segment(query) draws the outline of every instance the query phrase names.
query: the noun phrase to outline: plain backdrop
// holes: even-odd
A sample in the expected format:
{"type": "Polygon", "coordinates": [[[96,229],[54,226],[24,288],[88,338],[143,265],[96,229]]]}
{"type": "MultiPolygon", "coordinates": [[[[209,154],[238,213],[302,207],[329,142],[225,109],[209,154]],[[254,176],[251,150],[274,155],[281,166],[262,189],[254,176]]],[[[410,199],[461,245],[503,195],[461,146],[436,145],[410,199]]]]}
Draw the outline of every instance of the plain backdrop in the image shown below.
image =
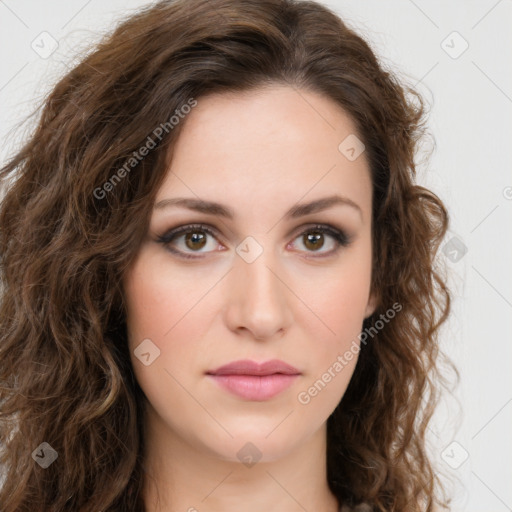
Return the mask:
{"type": "MultiPolygon", "coordinates": [[[[443,350],[453,359],[462,376],[454,397],[443,400],[429,431],[429,441],[436,464],[452,491],[455,511],[478,512],[503,512],[512,510],[512,436],[512,335],[512,175],[511,171],[512,117],[512,0],[451,1],[401,0],[332,0],[321,2],[333,9],[369,42],[383,64],[419,90],[427,101],[430,112],[428,124],[431,135],[418,159],[419,168],[418,183],[430,188],[441,197],[449,209],[451,224],[439,257],[445,259],[452,277],[450,283],[454,296],[453,313],[441,336],[443,350]]],[[[74,62],[73,54],[98,39],[114,25],[116,19],[151,3],[143,0],[0,0],[0,7],[0,160],[3,164],[34,124],[15,129],[43,98],[55,82],[74,62]]]]}

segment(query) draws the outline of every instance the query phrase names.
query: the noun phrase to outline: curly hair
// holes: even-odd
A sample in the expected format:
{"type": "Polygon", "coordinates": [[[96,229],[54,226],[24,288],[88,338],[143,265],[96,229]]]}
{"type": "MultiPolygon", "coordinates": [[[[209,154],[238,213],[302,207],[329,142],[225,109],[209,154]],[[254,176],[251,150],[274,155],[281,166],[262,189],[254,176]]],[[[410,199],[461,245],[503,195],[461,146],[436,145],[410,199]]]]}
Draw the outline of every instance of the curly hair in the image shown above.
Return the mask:
{"type": "Polygon", "coordinates": [[[68,72],[46,97],[34,131],[19,150],[0,170],[5,189],[0,211],[0,447],[0,465],[5,469],[0,499],[2,511],[143,511],[144,395],[133,374],[128,350],[122,276],[136,255],[147,228],[155,195],[166,174],[168,160],[183,123],[165,131],[153,148],[114,183],[113,176],[159,126],[188,101],[212,93],[248,90],[273,83],[318,93],[336,102],[350,115],[366,148],[373,188],[372,221],[372,287],[379,305],[362,327],[369,328],[394,302],[403,306],[399,314],[363,346],[349,388],[327,422],[327,473],[329,486],[340,502],[352,506],[366,502],[374,511],[432,511],[437,504],[446,505],[439,496],[443,486],[428,456],[425,433],[445,382],[440,367],[439,328],[450,312],[450,292],[436,254],[448,227],[448,212],[437,195],[416,183],[415,155],[425,131],[425,102],[413,86],[406,85],[380,63],[368,43],[329,9],[313,1],[283,0],[175,0],[155,3],[124,19],[68,72]],[[42,470],[32,453],[45,441],[57,452],[59,463],[42,470]]]}

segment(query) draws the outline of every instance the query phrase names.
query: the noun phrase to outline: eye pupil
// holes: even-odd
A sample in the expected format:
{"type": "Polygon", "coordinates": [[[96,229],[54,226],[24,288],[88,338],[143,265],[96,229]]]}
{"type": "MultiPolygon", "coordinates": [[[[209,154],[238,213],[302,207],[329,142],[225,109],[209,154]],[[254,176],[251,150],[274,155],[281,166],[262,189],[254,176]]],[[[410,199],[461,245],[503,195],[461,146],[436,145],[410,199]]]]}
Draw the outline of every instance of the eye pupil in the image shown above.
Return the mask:
{"type": "Polygon", "coordinates": [[[206,238],[205,234],[200,232],[194,231],[195,232],[191,232],[187,233],[185,237],[186,241],[187,247],[191,249],[198,249],[203,248],[206,242],[206,238]],[[198,242],[200,242],[200,244],[198,245],[194,245],[198,242]]]}
{"type": "Polygon", "coordinates": [[[310,249],[317,249],[322,247],[324,243],[323,238],[323,233],[317,232],[312,232],[305,235],[305,246],[310,249]],[[320,239],[321,243],[319,245],[318,242],[320,239]]]}

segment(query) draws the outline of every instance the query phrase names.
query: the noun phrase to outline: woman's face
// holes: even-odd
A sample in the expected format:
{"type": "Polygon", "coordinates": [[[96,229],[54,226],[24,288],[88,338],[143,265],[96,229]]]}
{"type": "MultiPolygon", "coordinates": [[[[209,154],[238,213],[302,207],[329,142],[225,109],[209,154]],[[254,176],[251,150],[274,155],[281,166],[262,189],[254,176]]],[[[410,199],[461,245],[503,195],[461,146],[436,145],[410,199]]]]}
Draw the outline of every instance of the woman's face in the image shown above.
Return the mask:
{"type": "Polygon", "coordinates": [[[344,394],[356,364],[362,321],[375,310],[369,294],[371,277],[371,219],[372,193],[369,169],[350,118],[333,102],[319,95],[280,85],[246,92],[199,97],[197,104],[185,118],[166,180],[157,194],[147,237],[124,278],[130,353],[135,375],[150,404],[148,415],[154,427],[169,438],[224,460],[277,460],[319,433],[344,394]],[[196,223],[204,227],[191,227],[160,242],[171,230],[196,223]],[[322,204],[326,198],[342,198],[322,204]]]}

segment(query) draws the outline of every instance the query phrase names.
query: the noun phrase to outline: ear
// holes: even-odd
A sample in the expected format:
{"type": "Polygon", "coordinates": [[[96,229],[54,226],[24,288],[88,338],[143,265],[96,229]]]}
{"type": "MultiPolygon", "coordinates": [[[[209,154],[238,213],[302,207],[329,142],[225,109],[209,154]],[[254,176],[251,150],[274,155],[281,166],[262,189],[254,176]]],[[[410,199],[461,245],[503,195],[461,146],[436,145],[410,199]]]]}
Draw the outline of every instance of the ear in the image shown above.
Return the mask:
{"type": "Polygon", "coordinates": [[[377,307],[377,301],[376,297],[374,293],[372,293],[369,297],[367,305],[365,311],[365,316],[364,314],[365,319],[372,315],[375,311],[377,307]]]}

